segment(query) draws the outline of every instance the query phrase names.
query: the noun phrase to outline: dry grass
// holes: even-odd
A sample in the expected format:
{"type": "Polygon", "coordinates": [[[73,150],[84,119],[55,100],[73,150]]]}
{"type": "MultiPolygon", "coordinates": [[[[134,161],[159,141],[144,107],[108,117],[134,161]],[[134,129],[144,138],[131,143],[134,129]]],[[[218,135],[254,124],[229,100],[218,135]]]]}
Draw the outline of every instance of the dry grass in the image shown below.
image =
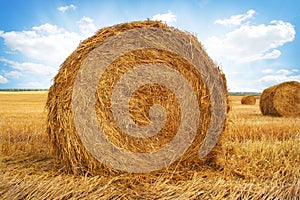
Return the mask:
{"type": "Polygon", "coordinates": [[[47,93],[43,92],[19,93],[6,93],[0,92],[0,101],[0,199],[175,199],[270,199],[300,199],[300,118],[283,118],[264,116],[260,113],[259,105],[240,105],[241,97],[231,97],[232,109],[229,115],[229,123],[227,129],[222,137],[222,152],[217,156],[218,168],[209,166],[199,168],[176,171],[172,174],[168,173],[134,174],[104,174],[96,176],[77,176],[66,173],[63,166],[55,162],[49,153],[48,138],[45,129],[46,113],[44,109],[47,93]]]}

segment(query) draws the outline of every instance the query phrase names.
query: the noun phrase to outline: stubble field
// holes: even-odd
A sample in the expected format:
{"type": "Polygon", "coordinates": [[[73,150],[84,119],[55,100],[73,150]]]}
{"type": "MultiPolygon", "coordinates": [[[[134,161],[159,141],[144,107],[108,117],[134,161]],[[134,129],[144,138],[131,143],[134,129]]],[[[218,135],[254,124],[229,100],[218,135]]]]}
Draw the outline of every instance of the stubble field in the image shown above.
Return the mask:
{"type": "Polygon", "coordinates": [[[240,105],[241,96],[231,96],[232,108],[229,114],[228,124],[225,132],[222,136],[222,150],[217,157],[218,168],[207,166],[197,169],[164,173],[163,171],[147,174],[133,174],[121,173],[112,175],[103,173],[96,176],[85,175],[77,176],[67,173],[62,166],[52,158],[47,135],[45,131],[46,123],[46,111],[44,107],[47,97],[47,92],[0,92],[0,199],[175,199],[300,199],[300,118],[283,118],[263,116],[259,111],[259,101],[254,105],[240,105]]]}

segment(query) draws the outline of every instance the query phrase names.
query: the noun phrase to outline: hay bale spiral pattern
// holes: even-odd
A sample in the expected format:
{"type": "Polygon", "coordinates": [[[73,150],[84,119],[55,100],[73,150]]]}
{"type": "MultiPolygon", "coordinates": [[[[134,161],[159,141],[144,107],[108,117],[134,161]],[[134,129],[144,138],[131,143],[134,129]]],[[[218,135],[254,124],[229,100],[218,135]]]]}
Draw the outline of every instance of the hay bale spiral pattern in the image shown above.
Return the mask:
{"type": "Polygon", "coordinates": [[[216,149],[215,145],[219,136],[225,128],[228,99],[225,76],[208,56],[201,45],[194,36],[170,27],[160,22],[147,20],[143,22],[125,23],[101,29],[93,36],[83,41],[75,51],[65,60],[55,78],[48,95],[47,105],[48,111],[48,122],[47,131],[50,137],[52,149],[58,160],[65,165],[67,169],[75,173],[91,173],[110,172],[117,170],[132,172],[145,172],[158,170],[170,164],[175,165],[183,164],[196,166],[213,157],[216,149]]]}

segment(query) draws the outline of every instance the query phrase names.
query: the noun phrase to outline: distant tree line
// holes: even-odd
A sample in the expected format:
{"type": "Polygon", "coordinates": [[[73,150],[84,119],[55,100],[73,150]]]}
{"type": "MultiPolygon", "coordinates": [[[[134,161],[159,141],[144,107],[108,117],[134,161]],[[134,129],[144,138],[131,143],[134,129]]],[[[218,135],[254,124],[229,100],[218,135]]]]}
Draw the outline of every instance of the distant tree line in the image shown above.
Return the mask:
{"type": "Polygon", "coordinates": [[[229,92],[229,95],[232,96],[241,96],[250,95],[257,96],[261,95],[261,93],[251,92],[229,92]]]}

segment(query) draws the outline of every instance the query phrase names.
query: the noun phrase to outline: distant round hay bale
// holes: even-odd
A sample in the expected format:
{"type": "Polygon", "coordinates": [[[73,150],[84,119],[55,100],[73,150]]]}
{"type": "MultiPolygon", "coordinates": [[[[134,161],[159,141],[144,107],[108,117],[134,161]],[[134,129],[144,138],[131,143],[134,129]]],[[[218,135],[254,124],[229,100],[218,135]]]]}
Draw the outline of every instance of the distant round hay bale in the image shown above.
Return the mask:
{"type": "Polygon", "coordinates": [[[170,157],[172,165],[177,168],[182,165],[196,167],[214,158],[220,145],[215,145],[219,136],[225,128],[228,105],[228,95],[225,76],[208,56],[202,46],[193,35],[178,30],[160,22],[147,20],[142,22],[125,23],[101,29],[93,36],[81,42],[77,48],[64,62],[54,79],[54,83],[49,90],[47,103],[48,115],[47,131],[51,141],[52,152],[60,163],[64,165],[66,169],[76,174],[87,173],[96,174],[119,171],[140,172],[153,171],[161,167],[164,157],[168,157],[170,153],[176,153],[171,145],[181,148],[182,154],[170,157]],[[162,121],[164,122],[157,131],[155,135],[147,131],[138,131],[162,121]],[[135,159],[124,158],[124,154],[129,157],[137,155],[145,157],[140,166],[134,163],[135,159]],[[181,147],[181,140],[192,138],[190,146],[185,149],[181,147]],[[137,130],[139,135],[130,135],[128,130],[137,130]],[[186,95],[186,84],[193,94],[186,95]],[[180,131],[184,133],[180,140],[178,135],[180,131]],[[168,148],[162,155],[156,153],[168,148]],[[162,106],[165,112],[157,112],[162,106]],[[196,128],[192,129],[192,124],[196,124],[196,128]],[[97,132],[93,131],[95,127],[99,128],[97,132]],[[113,60],[106,61],[113,55],[113,60]],[[188,102],[195,102],[194,107],[188,102]],[[195,130],[195,136],[191,135],[195,130]],[[128,103],[122,107],[124,102],[128,103]],[[123,113],[126,109],[130,111],[123,113]],[[130,126],[139,127],[135,129],[130,126]]]}
{"type": "Polygon", "coordinates": [[[291,81],[289,82],[284,82],[265,89],[261,95],[260,100],[260,109],[263,115],[266,115],[282,117],[299,117],[300,115],[300,83],[295,81],[291,81]]]}
{"type": "Polygon", "coordinates": [[[255,105],[256,101],[256,98],[254,96],[250,95],[248,95],[244,96],[241,100],[241,104],[248,105],[255,105]]]}

